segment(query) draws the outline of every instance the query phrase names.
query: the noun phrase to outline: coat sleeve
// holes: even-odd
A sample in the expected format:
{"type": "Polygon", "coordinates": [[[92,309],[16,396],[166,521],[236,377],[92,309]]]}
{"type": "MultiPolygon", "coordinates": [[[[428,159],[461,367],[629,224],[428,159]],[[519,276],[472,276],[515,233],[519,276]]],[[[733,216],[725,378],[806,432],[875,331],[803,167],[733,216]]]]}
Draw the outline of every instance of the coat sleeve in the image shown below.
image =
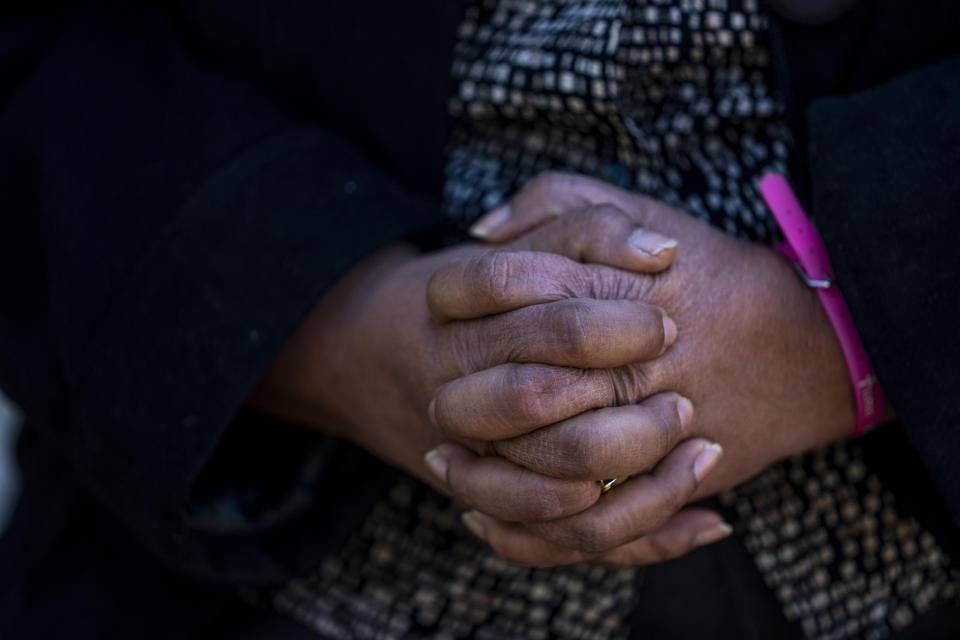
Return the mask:
{"type": "MultiPolygon", "coordinates": [[[[153,550],[178,567],[210,579],[267,580],[282,578],[293,545],[290,535],[267,535],[306,510],[321,511],[311,537],[338,528],[340,500],[327,501],[301,485],[299,508],[259,505],[269,519],[211,517],[215,499],[197,505],[195,487],[221,443],[250,441],[250,434],[225,438],[238,413],[252,387],[304,313],[352,263],[382,245],[439,222],[438,203],[386,174],[359,145],[318,122],[303,121],[236,73],[220,71],[182,39],[174,23],[162,13],[91,9],[50,20],[20,21],[10,27],[15,50],[3,50],[12,71],[0,114],[0,384],[23,408],[27,423],[71,461],[64,482],[74,474],[153,550]],[[231,554],[234,541],[244,551],[231,554]]],[[[321,482],[330,464],[349,465],[356,452],[341,456],[342,444],[300,434],[237,448],[253,467],[265,456],[282,468],[284,448],[300,451],[295,462],[310,465],[312,481],[321,482]]]]}
{"type": "Polygon", "coordinates": [[[905,73],[871,88],[846,95],[813,100],[807,112],[812,209],[827,246],[843,292],[887,396],[945,500],[955,523],[960,526],[960,404],[957,400],[960,374],[960,297],[956,283],[960,272],[960,179],[960,58],[953,58],[905,73]]]}

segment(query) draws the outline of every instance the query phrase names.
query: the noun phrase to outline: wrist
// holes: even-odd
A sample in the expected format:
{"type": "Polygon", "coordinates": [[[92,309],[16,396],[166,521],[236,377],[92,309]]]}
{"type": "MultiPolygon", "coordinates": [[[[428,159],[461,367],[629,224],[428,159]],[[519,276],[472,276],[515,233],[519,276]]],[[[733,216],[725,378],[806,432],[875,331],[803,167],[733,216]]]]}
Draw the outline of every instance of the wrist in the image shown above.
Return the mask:
{"type": "Polygon", "coordinates": [[[784,434],[786,449],[782,454],[790,455],[810,450],[848,436],[856,425],[856,406],[845,359],[834,329],[817,295],[798,278],[791,263],[776,251],[764,249],[772,270],[777,274],[769,291],[770,298],[779,302],[773,323],[774,332],[780,335],[785,351],[782,362],[784,380],[783,393],[789,398],[780,406],[796,414],[792,416],[781,416],[782,423],[795,426],[791,433],[784,434]]]}
{"type": "Polygon", "coordinates": [[[288,338],[247,399],[249,405],[276,417],[331,435],[343,437],[353,432],[356,424],[346,403],[357,396],[356,390],[348,387],[348,377],[342,373],[363,364],[358,359],[356,331],[364,332],[357,324],[367,300],[389,274],[410,261],[417,251],[408,245],[391,245],[368,256],[355,265],[316,301],[288,338]]]}
{"type": "Polygon", "coordinates": [[[812,224],[784,178],[776,174],[767,174],[760,183],[760,191],[787,240],[776,249],[794,264],[803,281],[814,290],[833,329],[848,369],[853,390],[856,410],[856,420],[852,435],[856,436],[872,428],[879,422],[883,412],[883,395],[872,366],[858,334],[842,294],[837,286],[829,257],[817,230],[812,224]]]}
{"type": "Polygon", "coordinates": [[[855,430],[857,422],[857,410],[855,397],[846,360],[835,330],[816,292],[805,285],[794,275],[794,282],[803,292],[811,318],[807,326],[811,346],[810,356],[815,364],[813,370],[818,379],[819,392],[816,400],[824,409],[818,413],[823,424],[822,436],[817,444],[822,444],[849,436],[855,430]]]}

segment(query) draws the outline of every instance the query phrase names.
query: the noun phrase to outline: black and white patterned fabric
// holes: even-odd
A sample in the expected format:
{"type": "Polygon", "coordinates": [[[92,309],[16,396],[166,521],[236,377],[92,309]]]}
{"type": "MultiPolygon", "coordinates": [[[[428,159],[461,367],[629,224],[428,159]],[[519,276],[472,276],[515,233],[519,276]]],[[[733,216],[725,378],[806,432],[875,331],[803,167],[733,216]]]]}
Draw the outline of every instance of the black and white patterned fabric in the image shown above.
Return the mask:
{"type": "Polygon", "coordinates": [[[932,607],[958,599],[960,575],[930,531],[923,530],[915,518],[900,511],[894,495],[868,467],[857,443],[839,443],[773,466],[752,481],[722,495],[720,500],[736,514],[735,529],[769,587],[773,589],[787,619],[799,623],[806,637],[827,639],[882,638],[905,628],[932,607]]]}
{"type": "MultiPolygon", "coordinates": [[[[676,2],[608,0],[473,0],[459,29],[453,72],[458,84],[449,106],[454,120],[445,194],[450,219],[463,229],[544,169],[564,169],[592,175],[666,201],[736,236],[771,244],[778,235],[755,186],[765,171],[785,172],[792,141],[776,94],[765,41],[766,21],[755,0],[680,0],[676,2]]],[[[312,574],[294,581],[273,597],[274,606],[328,638],[627,638],[629,613],[640,592],[644,570],[575,566],[548,570],[523,568],[504,563],[468,534],[458,520],[462,508],[412,480],[404,480],[374,510],[358,535],[312,574]]],[[[895,497],[868,467],[857,443],[841,443],[771,467],[757,478],[720,497],[734,517],[735,530],[790,621],[796,621],[809,638],[881,638],[903,628],[932,607],[957,598],[960,577],[932,533],[899,511],[895,497]]]]}
{"type": "Polygon", "coordinates": [[[400,482],[374,510],[361,530],[337,556],[328,558],[315,573],[292,582],[273,599],[275,608],[300,620],[326,638],[475,638],[488,640],[566,638],[601,639],[626,637],[625,622],[640,585],[637,568],[613,570],[584,565],[554,569],[532,569],[504,562],[464,529],[459,516],[465,509],[410,478],[400,482]]]}
{"type": "Polygon", "coordinates": [[[791,138],[779,104],[769,88],[773,86],[768,51],[760,42],[765,25],[755,0],[738,3],[694,1],[671,3],[590,0],[579,2],[473,2],[460,29],[453,72],[460,85],[450,107],[455,120],[445,195],[450,215],[465,224],[499,203],[535,175],[549,169],[564,169],[597,176],[668,202],[737,235],[766,242],[776,236],[776,227],[756,193],[755,178],[768,170],[784,172],[791,138]]]}

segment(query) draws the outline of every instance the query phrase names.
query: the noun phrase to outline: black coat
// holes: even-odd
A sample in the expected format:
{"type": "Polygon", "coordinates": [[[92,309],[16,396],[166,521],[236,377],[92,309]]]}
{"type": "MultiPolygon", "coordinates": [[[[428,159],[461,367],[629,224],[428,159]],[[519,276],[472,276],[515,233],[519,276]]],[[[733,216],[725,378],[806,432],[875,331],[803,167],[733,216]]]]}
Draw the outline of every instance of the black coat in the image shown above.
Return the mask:
{"type": "MultiPolygon", "coordinates": [[[[449,64],[459,5],[451,1],[331,3],[206,0],[202,2],[153,2],[146,8],[63,2],[29,6],[5,20],[0,41],[0,385],[22,408],[27,419],[19,447],[25,491],[0,552],[0,637],[57,637],[70,628],[76,637],[180,637],[189,632],[223,635],[232,623],[254,635],[260,618],[238,602],[231,585],[282,581],[338,546],[391,478],[391,471],[353,447],[277,423],[242,408],[245,397],[306,309],[356,260],[385,243],[442,224],[439,200],[449,64]],[[345,478],[363,471],[370,483],[344,499],[345,478]]],[[[775,50],[794,126],[809,152],[796,165],[861,335],[921,465],[907,445],[889,465],[915,486],[935,485],[921,508],[960,523],[960,411],[953,388],[960,382],[960,304],[953,282],[960,270],[954,239],[960,234],[960,58],[953,30],[960,20],[954,1],[911,3],[909,15],[893,2],[864,2],[835,24],[817,28],[778,25],[775,50]]]]}

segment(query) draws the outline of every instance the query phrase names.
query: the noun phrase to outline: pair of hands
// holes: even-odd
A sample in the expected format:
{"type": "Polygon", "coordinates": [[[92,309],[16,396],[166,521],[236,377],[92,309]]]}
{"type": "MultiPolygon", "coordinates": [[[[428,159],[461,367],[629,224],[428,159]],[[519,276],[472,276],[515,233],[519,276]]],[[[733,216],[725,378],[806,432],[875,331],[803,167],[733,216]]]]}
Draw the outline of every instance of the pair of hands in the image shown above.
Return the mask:
{"type": "Polygon", "coordinates": [[[507,208],[489,215],[479,228],[497,249],[469,244],[423,256],[406,247],[389,247],[358,265],[315,306],[273,365],[251,400],[276,414],[351,440],[472,506],[465,523],[505,558],[526,564],[549,565],[586,561],[608,564],[639,564],[668,559],[730,532],[716,513],[682,507],[690,501],[741,482],[778,458],[818,446],[849,432],[854,412],[843,360],[831,328],[814,294],[801,284],[789,265],[772,251],[735,240],[667,206],[590,179],[564,174],[545,174],[519,192],[507,208]],[[615,489],[601,497],[598,479],[620,477],[615,489]]]}

